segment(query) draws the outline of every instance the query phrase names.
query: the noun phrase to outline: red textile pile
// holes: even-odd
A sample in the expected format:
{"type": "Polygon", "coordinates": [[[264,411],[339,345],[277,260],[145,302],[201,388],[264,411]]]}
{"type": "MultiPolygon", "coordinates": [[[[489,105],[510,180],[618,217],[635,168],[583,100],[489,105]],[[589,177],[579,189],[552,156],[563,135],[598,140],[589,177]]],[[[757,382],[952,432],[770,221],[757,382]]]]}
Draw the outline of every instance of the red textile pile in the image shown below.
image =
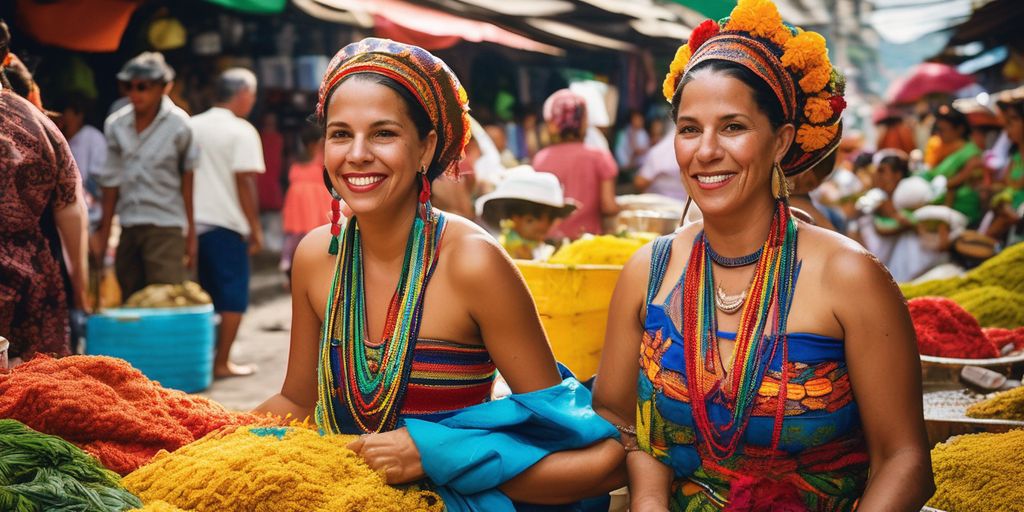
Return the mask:
{"type": "Polygon", "coordinates": [[[954,358],[966,358],[975,359],[1000,357],[1000,351],[986,337],[978,322],[973,316],[952,300],[940,297],[922,297],[909,300],[908,305],[917,337],[920,353],[926,355],[954,358]]]}
{"type": "Polygon", "coordinates": [[[274,419],[247,413],[230,412],[211,400],[160,387],[124,360],[102,356],[74,356],[57,359],[41,355],[5,374],[0,374],[0,418],[15,419],[38,431],[61,437],[94,455],[109,469],[124,475],[146,463],[160,450],[172,451],[222,426],[278,423],[274,419]]]}

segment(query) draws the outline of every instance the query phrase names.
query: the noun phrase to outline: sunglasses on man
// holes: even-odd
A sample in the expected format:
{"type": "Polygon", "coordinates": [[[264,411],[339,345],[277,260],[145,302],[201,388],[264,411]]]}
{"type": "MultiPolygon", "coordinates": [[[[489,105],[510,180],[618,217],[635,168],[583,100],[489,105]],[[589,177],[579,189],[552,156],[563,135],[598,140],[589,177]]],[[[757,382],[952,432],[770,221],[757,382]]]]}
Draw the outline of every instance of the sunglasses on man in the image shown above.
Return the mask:
{"type": "Polygon", "coordinates": [[[133,91],[144,92],[158,85],[156,82],[150,81],[132,81],[128,82],[120,82],[119,86],[122,92],[127,93],[133,91]]]}

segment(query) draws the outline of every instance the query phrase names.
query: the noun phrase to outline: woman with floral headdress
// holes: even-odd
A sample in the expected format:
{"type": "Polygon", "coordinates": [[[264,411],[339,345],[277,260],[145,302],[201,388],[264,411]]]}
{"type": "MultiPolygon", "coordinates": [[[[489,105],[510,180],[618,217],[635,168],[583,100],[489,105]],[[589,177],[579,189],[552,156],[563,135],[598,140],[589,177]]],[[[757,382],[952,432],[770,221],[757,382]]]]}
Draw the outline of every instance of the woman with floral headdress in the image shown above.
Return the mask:
{"type": "Polygon", "coordinates": [[[342,48],[330,63],[319,92],[316,116],[325,131],[324,181],[334,198],[331,225],[315,229],[300,242],[292,264],[293,319],[288,371],[281,391],[257,409],[300,418],[312,416],[323,433],[364,434],[350,446],[393,484],[429,479],[451,510],[511,510],[512,501],[556,505],[607,492],[625,481],[614,428],[589,409],[589,394],[576,380],[561,378],[525,283],[499,245],[471,221],[431,208],[430,183],[443,174],[454,175],[470,134],[466,93],[446,64],[421,48],[370,37],[342,48]],[[487,403],[497,367],[515,394],[507,399],[487,403]],[[343,230],[340,224],[339,199],[354,212],[343,230]]]}
{"type": "Polygon", "coordinates": [[[676,120],[676,153],[685,187],[704,218],[652,243],[625,265],[613,296],[605,346],[595,385],[594,407],[622,431],[630,482],[631,510],[741,511],[858,510],[919,510],[933,490],[921,399],[920,367],[912,324],[898,288],[877,260],[845,237],[793,219],[787,204],[786,178],[810,169],[839,143],[844,82],[829,64],[824,37],[783,24],[775,5],[766,0],[740,0],[729,19],[701,23],[677,53],[663,88],[676,120]]]}

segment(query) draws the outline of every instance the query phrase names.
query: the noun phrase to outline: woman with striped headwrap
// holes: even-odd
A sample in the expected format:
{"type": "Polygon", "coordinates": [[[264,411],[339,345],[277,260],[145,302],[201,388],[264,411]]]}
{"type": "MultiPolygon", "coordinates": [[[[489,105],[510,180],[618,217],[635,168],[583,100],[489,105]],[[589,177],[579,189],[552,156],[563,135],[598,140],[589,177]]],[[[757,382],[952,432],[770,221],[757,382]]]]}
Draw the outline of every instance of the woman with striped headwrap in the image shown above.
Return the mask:
{"type": "Polygon", "coordinates": [[[365,434],[350,447],[394,484],[429,479],[451,510],[511,510],[512,501],[557,505],[608,492],[625,481],[613,428],[589,408],[589,394],[576,380],[561,378],[525,283],[499,245],[473,222],[431,207],[431,182],[442,175],[453,176],[470,135],[466,92],[446,64],[421,48],[371,37],[344,47],[331,61],[320,89],[316,118],[325,131],[324,182],[333,197],[332,225],[313,230],[299,245],[293,260],[293,322],[289,367],[282,391],[257,409],[301,418],[313,415],[319,428],[326,433],[365,434]],[[487,403],[497,367],[515,394],[508,399],[487,403]],[[339,224],[342,199],[354,213],[343,229],[339,224]]]}
{"type": "Polygon", "coordinates": [[[595,390],[594,407],[623,432],[633,510],[748,511],[919,510],[934,489],[922,411],[920,365],[910,318],[898,288],[878,261],[849,239],[793,218],[788,207],[786,179],[813,167],[839,144],[844,83],[829,61],[823,36],[784,24],[770,0],[740,0],[729,18],[699,24],[673,61],[663,89],[676,123],[675,149],[683,183],[704,218],[638,252],[623,269],[611,305],[605,345],[595,390]]]}

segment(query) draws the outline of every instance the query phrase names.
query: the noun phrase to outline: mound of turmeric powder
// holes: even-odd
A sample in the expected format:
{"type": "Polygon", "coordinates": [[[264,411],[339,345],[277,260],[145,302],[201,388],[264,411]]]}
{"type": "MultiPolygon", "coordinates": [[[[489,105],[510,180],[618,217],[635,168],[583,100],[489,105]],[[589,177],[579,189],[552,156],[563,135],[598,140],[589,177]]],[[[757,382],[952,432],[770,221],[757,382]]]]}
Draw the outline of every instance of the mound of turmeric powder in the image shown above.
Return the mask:
{"type": "Polygon", "coordinates": [[[984,418],[1018,420],[1024,421],[1024,385],[1010,390],[998,393],[991,397],[985,400],[972,405],[966,411],[967,416],[975,418],[984,418]]]}
{"type": "Polygon", "coordinates": [[[178,511],[158,507],[173,506],[185,511],[226,510],[270,510],[284,512],[375,510],[385,512],[442,511],[445,506],[437,494],[414,487],[403,489],[387,486],[380,475],[369,468],[361,458],[345,446],[356,437],[344,435],[324,436],[306,427],[228,427],[217,431],[172,453],[160,452],[151,462],[125,477],[122,484],[155,508],[144,509],[155,512],[178,511]]]}
{"type": "Polygon", "coordinates": [[[1024,499],[1024,494],[1019,484],[1020,471],[1024,464],[1024,429],[998,434],[986,433],[958,436],[936,446],[931,452],[931,456],[935,482],[937,490],[929,501],[928,506],[948,511],[999,511],[1019,510],[1024,499]]]}

